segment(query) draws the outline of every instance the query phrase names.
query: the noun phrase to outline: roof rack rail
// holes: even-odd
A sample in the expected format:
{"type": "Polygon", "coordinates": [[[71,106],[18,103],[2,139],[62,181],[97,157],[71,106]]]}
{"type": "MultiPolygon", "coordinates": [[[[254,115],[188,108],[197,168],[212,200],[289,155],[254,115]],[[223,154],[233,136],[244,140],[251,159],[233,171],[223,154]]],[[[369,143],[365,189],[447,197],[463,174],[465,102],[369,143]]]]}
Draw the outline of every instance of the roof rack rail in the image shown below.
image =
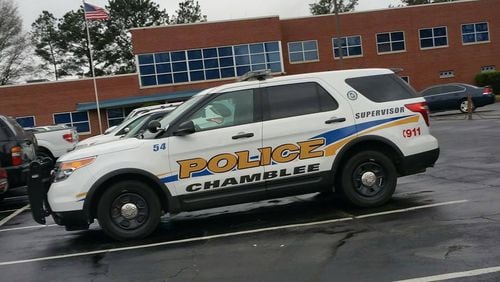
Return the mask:
{"type": "Polygon", "coordinates": [[[259,80],[259,81],[267,79],[272,77],[271,74],[271,70],[269,69],[264,69],[266,70],[250,71],[248,72],[238,78],[237,81],[248,81],[259,80]]]}

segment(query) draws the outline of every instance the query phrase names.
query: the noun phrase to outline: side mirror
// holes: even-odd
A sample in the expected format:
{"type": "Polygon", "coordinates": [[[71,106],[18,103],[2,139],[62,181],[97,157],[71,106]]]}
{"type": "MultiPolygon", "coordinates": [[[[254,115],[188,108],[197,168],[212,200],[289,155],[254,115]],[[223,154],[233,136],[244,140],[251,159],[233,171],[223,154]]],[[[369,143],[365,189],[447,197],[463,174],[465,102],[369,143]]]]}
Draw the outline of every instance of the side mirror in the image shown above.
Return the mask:
{"type": "Polygon", "coordinates": [[[148,123],[147,128],[151,133],[157,133],[161,127],[161,123],[157,120],[153,120],[148,123]]]}
{"type": "Polygon", "coordinates": [[[175,136],[183,136],[194,133],[196,131],[195,128],[194,124],[192,120],[188,121],[181,123],[177,129],[173,134],[175,136]]]}
{"type": "Polygon", "coordinates": [[[129,129],[128,127],[124,129],[124,133],[128,133],[130,131],[130,127],[129,129]]]}

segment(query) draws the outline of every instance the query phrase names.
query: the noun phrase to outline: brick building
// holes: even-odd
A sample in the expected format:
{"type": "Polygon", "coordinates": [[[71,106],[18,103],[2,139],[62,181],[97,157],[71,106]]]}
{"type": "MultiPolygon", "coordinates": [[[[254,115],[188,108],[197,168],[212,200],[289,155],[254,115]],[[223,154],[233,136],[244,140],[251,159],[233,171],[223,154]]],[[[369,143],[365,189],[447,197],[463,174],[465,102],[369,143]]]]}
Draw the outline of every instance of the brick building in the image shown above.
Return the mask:
{"type": "MultiPolygon", "coordinates": [[[[339,27],[335,15],[314,16],[290,19],[281,19],[277,16],[238,20],[131,29],[133,50],[136,57],[137,73],[96,78],[99,96],[103,128],[119,123],[130,109],[147,103],[185,100],[202,89],[234,81],[236,77],[250,70],[271,69],[275,75],[282,75],[331,70],[374,67],[397,68],[402,70],[399,74],[418,90],[434,84],[453,82],[473,83],[474,76],[481,71],[495,69],[500,63],[500,0],[473,0],[465,1],[341,14],[338,19],[339,27]]],[[[16,117],[25,125],[44,125],[56,123],[69,123],[77,126],[82,137],[99,134],[96,106],[92,78],[78,80],[29,84],[0,87],[0,113],[16,117]]]]}

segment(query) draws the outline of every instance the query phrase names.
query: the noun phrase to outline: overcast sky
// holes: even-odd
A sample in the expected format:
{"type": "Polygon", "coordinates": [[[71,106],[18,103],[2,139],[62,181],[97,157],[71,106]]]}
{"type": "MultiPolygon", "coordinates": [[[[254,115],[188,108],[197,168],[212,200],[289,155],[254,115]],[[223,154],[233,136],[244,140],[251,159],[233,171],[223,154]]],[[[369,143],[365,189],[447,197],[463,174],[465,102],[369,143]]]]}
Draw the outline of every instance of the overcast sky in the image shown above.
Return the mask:
{"type": "MultiPolygon", "coordinates": [[[[234,19],[274,15],[278,15],[282,18],[301,17],[310,15],[309,10],[309,4],[318,0],[198,0],[203,14],[207,15],[208,21],[234,19]]],[[[57,17],[61,17],[66,12],[77,9],[82,4],[82,0],[14,0],[17,4],[22,17],[25,30],[30,30],[31,24],[43,10],[47,10],[52,13],[57,17]]],[[[356,8],[357,11],[387,8],[391,4],[399,4],[400,0],[359,0],[359,4],[356,8]]],[[[170,14],[174,14],[178,7],[179,0],[153,0],[156,2],[170,14]]],[[[87,2],[93,4],[104,7],[109,2],[106,0],[87,0],[87,2]]]]}

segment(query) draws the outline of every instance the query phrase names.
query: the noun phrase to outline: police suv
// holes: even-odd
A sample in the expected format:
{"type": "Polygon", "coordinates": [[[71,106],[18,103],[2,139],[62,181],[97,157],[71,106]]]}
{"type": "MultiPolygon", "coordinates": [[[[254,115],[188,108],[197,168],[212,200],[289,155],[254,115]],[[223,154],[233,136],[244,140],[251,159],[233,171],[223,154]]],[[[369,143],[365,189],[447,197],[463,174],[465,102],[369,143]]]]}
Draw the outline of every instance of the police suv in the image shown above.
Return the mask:
{"type": "Polygon", "coordinates": [[[35,219],[51,213],[56,223],[65,226],[69,230],[85,229],[96,219],[108,235],[119,240],[146,237],[155,230],[162,215],[306,193],[335,191],[351,204],[361,207],[381,206],[390,199],[395,189],[398,177],[418,173],[435,164],[439,154],[438,142],[429,132],[429,117],[425,100],[389,69],[361,69],[302,74],[271,78],[264,73],[253,73],[242,81],[204,90],[180,106],[160,121],[152,121],[143,135],[70,152],[58,160],[48,194],[30,200],[39,204],[45,200],[45,214],[33,209],[35,219]]]}

